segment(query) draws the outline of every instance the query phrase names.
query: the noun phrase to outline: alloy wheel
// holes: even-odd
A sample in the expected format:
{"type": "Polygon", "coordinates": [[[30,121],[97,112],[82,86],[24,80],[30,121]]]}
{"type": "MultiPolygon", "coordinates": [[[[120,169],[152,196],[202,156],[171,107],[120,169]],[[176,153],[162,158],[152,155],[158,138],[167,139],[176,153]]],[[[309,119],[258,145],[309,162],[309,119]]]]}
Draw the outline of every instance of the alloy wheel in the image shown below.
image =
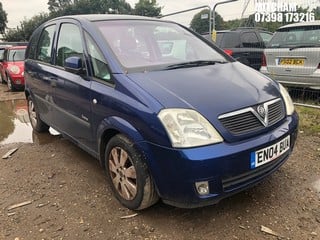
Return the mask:
{"type": "Polygon", "coordinates": [[[131,200],[135,198],[137,193],[137,175],[136,170],[130,157],[127,152],[123,149],[119,147],[114,147],[110,152],[108,159],[109,169],[109,173],[113,184],[116,190],[120,196],[127,200],[131,200]]]}

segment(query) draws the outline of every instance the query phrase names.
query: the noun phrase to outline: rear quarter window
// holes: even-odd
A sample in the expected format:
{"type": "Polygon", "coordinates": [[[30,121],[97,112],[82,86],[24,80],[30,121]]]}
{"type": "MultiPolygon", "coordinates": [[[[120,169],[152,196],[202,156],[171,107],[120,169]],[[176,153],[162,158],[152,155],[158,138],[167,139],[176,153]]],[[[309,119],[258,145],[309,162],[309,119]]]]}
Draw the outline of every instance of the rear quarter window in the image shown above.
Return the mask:
{"type": "Polygon", "coordinates": [[[38,40],[41,32],[41,28],[38,28],[33,34],[30,39],[29,42],[28,47],[26,51],[26,58],[32,59],[36,59],[36,52],[38,40]]]}

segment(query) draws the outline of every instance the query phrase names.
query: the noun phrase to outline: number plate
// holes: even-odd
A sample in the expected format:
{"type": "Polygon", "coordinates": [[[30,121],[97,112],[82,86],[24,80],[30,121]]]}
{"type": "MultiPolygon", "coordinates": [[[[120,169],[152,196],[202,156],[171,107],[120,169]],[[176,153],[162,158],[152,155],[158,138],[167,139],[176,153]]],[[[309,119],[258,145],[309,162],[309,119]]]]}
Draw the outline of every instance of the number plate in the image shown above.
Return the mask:
{"type": "Polygon", "coordinates": [[[277,158],[282,155],[290,149],[290,136],[287,136],[287,137],[276,143],[270,146],[251,153],[251,169],[253,169],[260,166],[265,164],[277,158]]]}
{"type": "Polygon", "coordinates": [[[303,66],[304,64],[304,59],[300,59],[288,58],[284,58],[280,60],[280,65],[294,65],[303,66]]]}

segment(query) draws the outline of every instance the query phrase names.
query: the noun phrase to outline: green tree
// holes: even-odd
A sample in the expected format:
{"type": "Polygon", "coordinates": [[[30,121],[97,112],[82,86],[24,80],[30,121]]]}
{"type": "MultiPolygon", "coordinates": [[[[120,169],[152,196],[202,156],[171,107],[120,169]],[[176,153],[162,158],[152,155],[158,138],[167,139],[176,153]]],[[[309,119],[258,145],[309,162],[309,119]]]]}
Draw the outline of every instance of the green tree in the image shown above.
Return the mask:
{"type": "MultiPolygon", "coordinates": [[[[209,9],[206,9],[202,10],[196,14],[194,16],[190,24],[190,27],[195,31],[201,34],[210,32],[209,31],[209,24],[210,26],[209,19],[209,15],[210,11],[209,9]],[[208,16],[205,18],[201,17],[203,16],[208,16]]],[[[215,30],[220,30],[225,29],[225,23],[222,17],[216,12],[215,15],[215,30]]]]}
{"type": "Polygon", "coordinates": [[[0,32],[2,35],[5,31],[7,22],[7,14],[4,10],[2,6],[2,4],[0,1],[0,32]]]}
{"type": "Polygon", "coordinates": [[[11,29],[4,34],[4,39],[7,41],[28,41],[31,35],[35,29],[50,18],[49,14],[45,13],[41,13],[39,14],[34,16],[30,19],[24,19],[24,20],[20,22],[20,26],[19,27],[18,25],[16,29],[11,29]]]}
{"type": "Polygon", "coordinates": [[[134,14],[143,16],[154,17],[160,16],[161,11],[161,7],[157,4],[156,0],[139,0],[139,2],[135,4],[134,13],[134,14]]]}
{"type": "Polygon", "coordinates": [[[320,20],[320,7],[318,7],[314,9],[313,9],[312,13],[313,11],[315,15],[315,20],[320,20]]]}
{"type": "Polygon", "coordinates": [[[49,0],[47,4],[48,4],[49,7],[48,8],[51,13],[53,12],[57,12],[61,11],[66,8],[73,4],[75,2],[72,0],[49,0]]]}
{"type": "Polygon", "coordinates": [[[59,0],[50,0],[48,4],[51,17],[56,17],[65,15],[86,14],[99,14],[110,13],[127,14],[131,14],[132,10],[131,6],[124,0],[75,0],[73,1],[69,0],[65,0],[60,3],[59,0]]]}

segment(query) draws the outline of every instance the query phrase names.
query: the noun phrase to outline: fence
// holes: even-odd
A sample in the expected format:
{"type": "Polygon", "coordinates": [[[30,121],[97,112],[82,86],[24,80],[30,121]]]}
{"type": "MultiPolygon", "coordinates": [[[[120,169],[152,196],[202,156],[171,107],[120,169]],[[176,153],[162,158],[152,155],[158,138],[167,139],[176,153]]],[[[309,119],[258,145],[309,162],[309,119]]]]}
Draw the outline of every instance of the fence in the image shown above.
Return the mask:
{"type": "Polygon", "coordinates": [[[320,109],[320,90],[316,90],[303,88],[289,88],[289,93],[292,98],[294,103],[297,105],[307,106],[308,107],[312,107],[320,109]]]}

